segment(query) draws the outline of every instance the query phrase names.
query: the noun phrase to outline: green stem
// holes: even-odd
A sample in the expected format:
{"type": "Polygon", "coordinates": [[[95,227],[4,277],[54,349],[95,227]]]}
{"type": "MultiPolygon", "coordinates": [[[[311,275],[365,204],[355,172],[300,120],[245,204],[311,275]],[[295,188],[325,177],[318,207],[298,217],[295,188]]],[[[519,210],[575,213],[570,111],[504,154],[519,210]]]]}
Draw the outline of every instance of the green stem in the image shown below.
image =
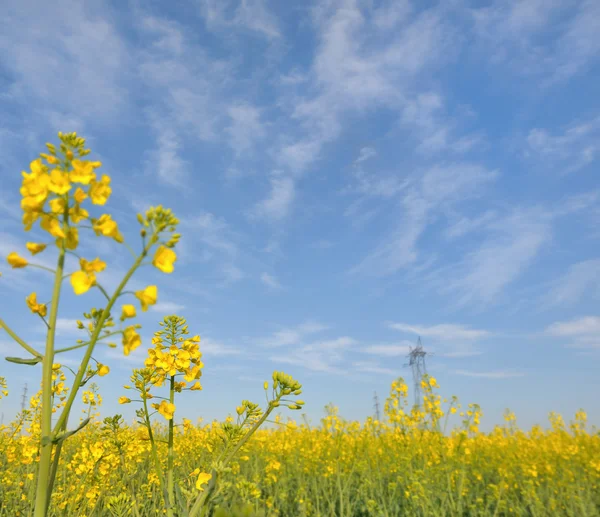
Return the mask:
{"type": "MultiPolygon", "coordinates": [[[[168,440],[168,455],[167,478],[167,486],[169,497],[169,505],[172,509],[174,507],[175,499],[174,476],[174,420],[172,417],[169,421],[168,440]]],[[[170,391],[169,402],[174,405],[175,385],[175,376],[170,376],[170,391]]]]}
{"type": "Polygon", "coordinates": [[[30,346],[24,341],[13,331],[8,327],[4,321],[0,317],[0,328],[4,328],[4,329],[9,335],[12,339],[20,345],[27,351],[35,357],[42,358],[43,356],[42,354],[30,346]]]}
{"type": "MultiPolygon", "coordinates": [[[[64,244],[59,251],[57,267],[55,274],[51,307],[49,319],[49,328],[47,334],[45,352],[43,361],[42,386],[40,456],[38,470],[34,517],[45,517],[47,514],[49,498],[52,488],[49,484],[53,445],[52,440],[52,368],[54,357],[54,345],[60,295],[65,258],[64,244]]],[[[61,429],[62,424],[55,429],[61,429]]]]}
{"type": "MultiPolygon", "coordinates": [[[[86,342],[68,347],[57,349],[55,350],[55,354],[61,353],[74,350],[85,347],[90,345],[90,342],[86,342]]],[[[123,331],[116,331],[111,333],[103,335],[101,338],[103,340],[107,338],[121,333],[123,331]]]]}
{"type": "Polygon", "coordinates": [[[94,348],[104,324],[109,315],[112,308],[125,286],[148,252],[148,248],[145,248],[141,254],[131,267],[119,285],[103,311],[98,321],[90,338],[89,344],[81,363],[79,369],[75,378],[63,411],[60,416],[54,429],[56,430],[60,428],[64,422],[69,411],[75,399],[93,352],[94,348]]]}
{"type": "MultiPolygon", "coordinates": [[[[223,467],[227,465],[235,455],[245,444],[254,433],[266,420],[270,414],[276,407],[271,403],[267,410],[263,415],[245,435],[238,443],[222,463],[223,467]]],[[[216,486],[216,479],[217,471],[213,468],[211,473],[212,477],[209,481],[207,488],[203,493],[198,496],[187,517],[196,517],[202,509],[204,503],[208,501],[216,486]]]]}
{"type": "Polygon", "coordinates": [[[148,430],[152,453],[155,465],[155,469],[164,498],[168,516],[171,517],[174,515],[169,503],[169,493],[166,486],[158,453],[151,425],[150,417],[149,415],[145,389],[144,391],[144,395],[142,399],[146,424],[148,430]]]}

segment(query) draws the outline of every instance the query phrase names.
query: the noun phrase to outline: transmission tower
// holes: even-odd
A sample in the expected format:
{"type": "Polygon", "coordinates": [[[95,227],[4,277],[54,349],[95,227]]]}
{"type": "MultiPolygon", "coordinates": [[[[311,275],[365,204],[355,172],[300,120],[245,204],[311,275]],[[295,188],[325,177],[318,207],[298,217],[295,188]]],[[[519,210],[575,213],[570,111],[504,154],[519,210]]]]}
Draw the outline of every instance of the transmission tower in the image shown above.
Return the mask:
{"type": "Polygon", "coordinates": [[[380,421],[380,407],[378,397],[376,391],[374,394],[374,403],[375,419],[378,421],[380,421]]]}
{"type": "Polygon", "coordinates": [[[413,381],[414,385],[414,405],[416,408],[420,407],[421,401],[421,381],[424,375],[427,374],[425,359],[427,355],[431,355],[423,349],[420,335],[415,348],[410,347],[410,351],[408,355],[409,363],[403,366],[410,366],[412,370],[413,381]]]}
{"type": "Polygon", "coordinates": [[[24,409],[25,409],[27,393],[28,391],[27,383],[25,383],[23,390],[22,396],[21,407],[21,413],[23,413],[24,409]]]}

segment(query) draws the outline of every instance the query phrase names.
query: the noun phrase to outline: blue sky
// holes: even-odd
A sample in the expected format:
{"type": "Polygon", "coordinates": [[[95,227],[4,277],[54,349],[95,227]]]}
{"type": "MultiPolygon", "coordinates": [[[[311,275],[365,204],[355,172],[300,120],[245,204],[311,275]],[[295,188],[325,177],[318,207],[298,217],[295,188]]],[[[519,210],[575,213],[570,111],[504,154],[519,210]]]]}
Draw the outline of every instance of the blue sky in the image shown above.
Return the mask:
{"type": "MultiPolygon", "coordinates": [[[[140,317],[145,348],[163,316],[175,312],[187,318],[193,333],[201,334],[205,366],[202,392],[185,394],[178,405],[180,417],[224,418],[242,398],[262,401],[262,382],[277,368],[303,381],[307,415],[316,422],[328,402],[335,402],[344,417],[360,420],[373,413],[373,392],[383,401],[395,376],[412,379],[405,355],[420,335],[444,394],[482,405],[484,429],[500,422],[505,406],[514,410],[522,427],[545,422],[548,411],[557,410],[568,419],[582,406],[599,425],[600,275],[599,231],[600,83],[600,3],[593,1],[412,1],[340,0],[297,2],[191,0],[187,2],[55,2],[8,0],[0,24],[0,167],[1,255],[23,250],[26,238],[20,222],[19,195],[20,173],[58,132],[78,131],[113,180],[113,195],[108,206],[131,244],[138,245],[135,213],[157,203],[172,207],[180,219],[182,239],[175,271],[170,277],[146,268],[135,277],[132,288],[157,283],[160,303],[140,317]]],[[[27,340],[41,348],[45,330],[27,310],[24,299],[34,289],[43,301],[49,296],[50,278],[33,270],[12,270],[2,261],[0,314],[27,340]]],[[[130,419],[134,408],[116,404],[132,367],[142,366],[144,349],[124,358],[120,351],[102,349],[95,356],[113,368],[100,382],[106,416],[121,410],[130,419]]],[[[80,252],[110,263],[98,279],[111,288],[129,265],[126,249],[91,237],[80,252]]],[[[59,342],[69,344],[79,337],[73,323],[86,310],[102,303],[97,293],[74,297],[68,285],[61,303],[59,342]]],[[[24,382],[32,393],[41,370],[4,363],[0,367],[13,392],[1,405],[7,420],[17,411],[24,382]]],[[[0,336],[1,355],[18,355],[5,333],[0,336]]],[[[52,265],[52,251],[39,260],[52,265]]],[[[63,362],[75,365],[75,353],[63,362]]]]}

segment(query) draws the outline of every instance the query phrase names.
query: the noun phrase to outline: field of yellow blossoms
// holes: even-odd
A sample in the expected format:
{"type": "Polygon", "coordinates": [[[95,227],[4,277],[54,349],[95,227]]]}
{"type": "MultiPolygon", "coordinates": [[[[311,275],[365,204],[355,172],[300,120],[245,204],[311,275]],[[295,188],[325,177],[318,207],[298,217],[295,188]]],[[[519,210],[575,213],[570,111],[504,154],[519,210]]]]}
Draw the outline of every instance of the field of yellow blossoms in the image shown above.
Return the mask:
{"type": "MultiPolygon", "coordinates": [[[[485,435],[478,430],[481,408],[472,404],[464,413],[455,398],[444,404],[436,392],[437,384],[434,378],[425,378],[423,411],[408,410],[407,387],[401,379],[393,382],[382,421],[348,422],[339,417],[335,408],[330,406],[318,427],[276,417],[268,429],[258,430],[219,478],[220,491],[213,515],[284,516],[448,516],[457,515],[600,516],[600,434],[586,429],[586,415],[580,411],[568,427],[559,415],[551,415],[551,429],[545,431],[538,427],[526,433],[518,429],[513,416],[507,412],[504,425],[485,435]],[[463,427],[443,433],[444,420],[453,412],[464,416],[463,427]]],[[[95,414],[103,399],[92,389],[82,395],[91,410],[92,423],[67,442],[56,478],[50,514],[58,516],[92,516],[163,515],[159,481],[153,468],[147,429],[125,424],[119,416],[101,421],[95,414]]],[[[28,516],[33,487],[39,431],[39,397],[32,397],[30,408],[0,432],[0,516],[28,516]]],[[[174,466],[180,481],[176,496],[184,499],[197,489],[199,472],[207,469],[222,446],[229,420],[202,425],[184,419],[176,429],[174,466]]],[[[167,467],[166,443],[158,444],[160,461],[167,467]]],[[[166,427],[159,423],[154,425],[155,437],[166,437],[166,427]]],[[[62,373],[57,369],[58,384],[62,373]]]]}
{"type": "MultiPolygon", "coordinates": [[[[401,378],[392,383],[381,420],[344,421],[332,405],[318,426],[290,419],[288,411],[302,411],[302,384],[279,370],[264,385],[266,403],[262,406],[244,399],[227,421],[206,424],[179,418],[176,399],[182,391],[200,392],[203,367],[200,335],[192,335],[184,318],[176,315],[166,316],[155,331],[144,363],[132,371],[131,382],[124,387],[118,403],[135,408],[135,419],[127,423],[121,415],[100,418],[102,396],[93,380],[110,374],[110,366],[99,361],[97,351],[106,346],[117,349],[119,340],[125,357],[142,345],[138,324],[130,321],[156,303],[160,292],[156,284],[131,292],[127,283],[142,267],[152,267],[167,275],[175,271],[178,220],[171,210],[159,205],[137,215],[138,231],[124,231],[104,208],[112,194],[111,177],[97,172],[103,163],[84,159],[91,152],[77,133],[59,134],[59,148],[52,144],[22,172],[21,201],[23,229],[36,240],[26,242],[27,256],[12,250],[5,258],[12,269],[38,268],[50,273],[48,285],[23,296],[23,309],[47,332],[43,349],[34,347],[0,313],[0,330],[11,338],[20,356],[4,358],[18,367],[35,368],[40,372],[40,390],[12,423],[0,426],[0,517],[99,517],[122,516],[144,517],[307,516],[424,516],[554,516],[591,517],[600,515],[600,433],[586,426],[586,414],[580,410],[569,425],[558,415],[550,414],[550,430],[534,427],[530,432],[519,431],[513,414],[506,412],[504,425],[488,433],[479,432],[481,409],[474,403],[463,409],[456,398],[442,399],[436,379],[425,375],[421,382],[423,397],[418,407],[409,407],[407,386],[401,378]],[[101,257],[81,257],[79,242],[87,237],[107,240],[130,256],[130,266],[113,293],[103,285],[103,273],[108,265],[101,257]],[[65,347],[56,346],[56,332],[61,300],[70,295],[84,308],[88,291],[101,295],[102,307],[89,308],[76,323],[83,338],[65,347]],[[60,359],[73,350],[81,351],[81,362],[71,369],[60,359]],[[49,250],[56,254],[56,267],[36,262],[36,256],[49,250]],[[79,421],[72,412],[76,402],[86,408],[79,421]],[[463,418],[460,427],[447,428],[451,416],[463,418]]],[[[10,388],[0,376],[0,398],[7,396],[10,388]]]]}

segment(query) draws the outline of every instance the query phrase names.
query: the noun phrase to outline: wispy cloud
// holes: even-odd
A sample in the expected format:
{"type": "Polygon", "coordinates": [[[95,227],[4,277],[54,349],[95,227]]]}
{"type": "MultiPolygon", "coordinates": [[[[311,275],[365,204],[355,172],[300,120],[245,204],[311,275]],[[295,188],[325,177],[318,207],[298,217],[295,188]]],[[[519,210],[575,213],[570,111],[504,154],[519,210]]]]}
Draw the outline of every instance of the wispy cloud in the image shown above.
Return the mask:
{"type": "Polygon", "coordinates": [[[496,300],[505,288],[521,276],[537,257],[544,244],[548,243],[552,236],[551,215],[541,210],[530,209],[528,210],[516,210],[512,213],[489,224],[487,235],[477,248],[465,254],[459,262],[436,271],[431,277],[433,284],[444,294],[451,295],[456,308],[475,303],[488,304],[496,300]]]}
{"type": "Polygon", "coordinates": [[[366,353],[385,357],[389,357],[406,356],[410,351],[411,347],[413,347],[414,343],[407,341],[402,341],[401,344],[386,344],[370,345],[366,347],[362,350],[366,353]]]}
{"type": "Polygon", "coordinates": [[[185,307],[185,306],[177,303],[165,301],[160,301],[150,307],[151,311],[166,314],[173,314],[181,312],[185,307]]]}
{"type": "Polygon", "coordinates": [[[560,173],[570,173],[582,169],[596,160],[600,155],[600,117],[586,121],[573,123],[567,127],[559,134],[551,134],[547,129],[539,128],[531,129],[527,136],[527,148],[525,152],[525,156],[532,159],[533,163],[539,162],[543,163],[545,169],[550,167],[560,173]]]}
{"type": "Polygon", "coordinates": [[[525,374],[517,372],[511,371],[502,371],[480,372],[471,371],[463,370],[453,370],[452,373],[463,376],[479,378],[492,379],[503,379],[519,377],[523,377],[525,374]]]}
{"type": "Polygon", "coordinates": [[[273,276],[265,272],[263,272],[260,278],[263,283],[264,284],[268,287],[273,290],[276,290],[281,289],[281,285],[277,279],[273,276]]]}
{"type": "Polygon", "coordinates": [[[353,362],[352,365],[357,371],[362,372],[371,373],[381,375],[391,376],[398,375],[398,371],[393,369],[380,366],[378,363],[365,361],[359,361],[357,362],[353,362]]]}
{"type": "Polygon", "coordinates": [[[321,332],[327,329],[328,327],[317,322],[312,321],[308,321],[295,327],[285,328],[275,332],[270,336],[263,338],[257,340],[258,344],[268,347],[289,347],[305,343],[308,337],[313,334],[321,332]]]}
{"type": "Polygon", "coordinates": [[[482,187],[496,178],[497,174],[478,165],[466,163],[457,163],[445,166],[435,166],[425,172],[419,180],[413,180],[412,185],[400,199],[400,222],[369,255],[362,260],[358,265],[351,269],[351,273],[362,273],[380,276],[391,275],[416,262],[419,257],[418,242],[428,225],[434,220],[436,212],[442,209],[478,196],[482,187]]]}
{"type": "Polygon", "coordinates": [[[566,346],[570,348],[587,349],[595,350],[600,348],[600,317],[594,316],[587,316],[567,321],[554,323],[547,327],[546,334],[563,340],[566,346]]]}
{"type": "Polygon", "coordinates": [[[262,36],[270,39],[277,38],[281,36],[277,19],[269,10],[264,0],[200,0],[201,11],[206,21],[208,27],[213,30],[222,30],[241,29],[257,33],[262,36]]]}
{"type": "Polygon", "coordinates": [[[303,367],[307,369],[319,372],[337,373],[339,374],[344,373],[345,369],[341,364],[345,349],[357,343],[354,339],[345,336],[336,339],[313,342],[298,349],[296,348],[290,351],[285,355],[275,355],[270,357],[271,361],[289,363],[303,367]]]}
{"type": "Polygon", "coordinates": [[[293,178],[288,176],[284,176],[279,170],[271,174],[270,183],[270,193],[267,198],[257,203],[251,213],[251,216],[265,219],[271,222],[276,222],[282,220],[288,215],[292,203],[295,197],[295,182],[293,178]]]}
{"type": "Polygon", "coordinates": [[[567,272],[555,281],[549,293],[545,293],[542,303],[546,308],[556,306],[563,306],[572,305],[581,300],[586,293],[591,293],[591,295],[597,297],[600,293],[600,259],[591,259],[574,264],[570,266],[567,272]]]}
{"type": "Polygon", "coordinates": [[[420,336],[424,338],[428,338],[428,343],[425,349],[429,349],[429,342],[432,343],[436,354],[447,357],[465,357],[482,354],[477,345],[480,341],[491,336],[491,332],[480,329],[474,329],[461,324],[454,324],[418,325],[403,323],[388,323],[388,327],[401,332],[420,336]]]}

